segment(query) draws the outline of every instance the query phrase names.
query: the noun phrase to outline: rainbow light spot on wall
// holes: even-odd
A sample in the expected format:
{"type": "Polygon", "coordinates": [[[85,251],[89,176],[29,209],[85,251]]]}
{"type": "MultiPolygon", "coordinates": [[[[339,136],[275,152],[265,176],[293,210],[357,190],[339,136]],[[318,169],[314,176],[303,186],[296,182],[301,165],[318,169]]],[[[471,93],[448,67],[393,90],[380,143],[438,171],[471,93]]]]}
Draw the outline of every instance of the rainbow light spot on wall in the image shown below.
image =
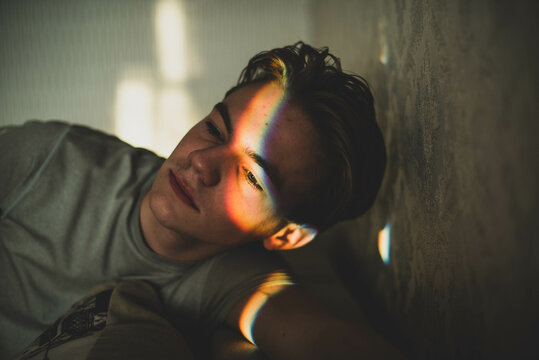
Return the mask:
{"type": "Polygon", "coordinates": [[[391,233],[391,224],[387,223],[383,229],[378,233],[378,249],[382,260],[386,265],[389,264],[390,258],[391,233]]]}
{"type": "MultiPolygon", "coordinates": [[[[250,138],[251,144],[251,150],[265,158],[268,141],[274,128],[280,113],[285,103],[285,91],[275,91],[276,87],[275,83],[267,83],[260,88],[250,101],[248,105],[239,117],[234,130],[234,135],[236,148],[241,148],[246,145],[240,142],[250,138]],[[261,109],[267,109],[265,114],[264,121],[252,121],[254,117],[259,116],[261,109]]],[[[237,225],[244,230],[250,230],[253,224],[249,223],[249,215],[243,205],[237,202],[237,199],[229,198],[226,202],[226,208],[232,219],[237,225]]],[[[275,205],[276,194],[275,189],[270,186],[271,182],[267,177],[267,174],[264,174],[263,182],[271,202],[270,206],[275,209],[275,205]]]]}
{"type": "Polygon", "coordinates": [[[286,273],[282,272],[275,272],[270,274],[260,287],[251,296],[247,302],[240,316],[239,325],[240,330],[246,339],[255,344],[253,337],[253,328],[259,313],[269,299],[282,291],[288,286],[294,285],[294,283],[286,273]]]}

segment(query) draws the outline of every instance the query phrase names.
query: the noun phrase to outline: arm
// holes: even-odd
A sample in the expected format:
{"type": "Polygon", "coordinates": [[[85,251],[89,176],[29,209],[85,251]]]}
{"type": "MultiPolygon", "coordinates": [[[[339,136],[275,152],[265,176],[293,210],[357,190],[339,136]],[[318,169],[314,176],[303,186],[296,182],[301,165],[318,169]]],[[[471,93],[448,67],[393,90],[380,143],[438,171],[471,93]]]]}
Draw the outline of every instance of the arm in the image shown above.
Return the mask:
{"type": "Polygon", "coordinates": [[[262,306],[258,312],[252,328],[252,338],[259,348],[271,359],[348,359],[352,358],[379,359],[402,359],[398,352],[388,343],[367,326],[363,327],[337,319],[326,312],[305,292],[297,286],[274,286],[262,288],[252,296],[240,301],[229,315],[227,320],[230,325],[240,329],[246,337],[250,337],[248,329],[240,324],[245,323],[245,315],[253,311],[253,304],[262,306]]]}

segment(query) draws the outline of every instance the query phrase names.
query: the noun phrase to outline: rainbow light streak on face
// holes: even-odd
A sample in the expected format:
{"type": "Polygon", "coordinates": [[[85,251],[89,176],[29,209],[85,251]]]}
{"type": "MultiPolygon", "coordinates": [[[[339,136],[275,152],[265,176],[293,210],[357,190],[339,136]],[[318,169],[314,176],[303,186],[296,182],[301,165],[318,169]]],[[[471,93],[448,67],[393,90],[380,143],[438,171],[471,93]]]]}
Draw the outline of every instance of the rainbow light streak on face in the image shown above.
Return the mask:
{"type": "MultiPolygon", "coordinates": [[[[271,82],[262,86],[252,98],[248,105],[240,116],[235,126],[234,133],[234,141],[239,148],[249,145],[252,151],[265,158],[267,147],[267,143],[270,138],[272,131],[285,103],[285,92],[281,90],[275,83],[271,82]],[[259,118],[261,109],[265,109],[265,115],[261,122],[259,118]],[[249,139],[249,144],[242,143],[249,139]],[[279,92],[275,90],[279,88],[279,92]]],[[[231,219],[243,230],[250,230],[250,225],[248,219],[249,215],[238,201],[242,199],[226,198],[226,207],[231,219]]],[[[275,189],[271,187],[271,182],[265,172],[259,171],[257,178],[264,174],[262,181],[270,199],[271,208],[275,210],[276,202],[275,204],[276,194],[275,189]]]]}
{"type": "Polygon", "coordinates": [[[378,248],[379,252],[384,264],[388,265],[390,260],[390,256],[391,234],[391,224],[388,222],[383,229],[379,232],[378,237],[378,248]]]}
{"type": "Polygon", "coordinates": [[[287,286],[294,285],[294,283],[286,273],[282,272],[275,272],[270,274],[264,282],[250,298],[247,302],[240,316],[239,325],[240,330],[246,339],[248,339],[251,343],[255,344],[252,333],[255,322],[260,311],[269,299],[284,290],[287,286]]]}

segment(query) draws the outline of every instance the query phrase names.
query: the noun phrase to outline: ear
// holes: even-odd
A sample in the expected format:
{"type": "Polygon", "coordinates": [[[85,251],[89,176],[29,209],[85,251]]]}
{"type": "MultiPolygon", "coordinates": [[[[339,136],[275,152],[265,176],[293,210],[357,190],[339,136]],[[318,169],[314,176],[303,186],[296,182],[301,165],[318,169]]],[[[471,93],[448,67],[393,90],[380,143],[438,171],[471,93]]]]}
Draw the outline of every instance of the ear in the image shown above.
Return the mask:
{"type": "Polygon", "coordinates": [[[283,228],[273,235],[264,240],[264,247],[269,250],[287,250],[301,247],[309,243],[317,235],[318,231],[313,227],[306,225],[301,225],[293,223],[289,223],[283,227],[283,228]]]}

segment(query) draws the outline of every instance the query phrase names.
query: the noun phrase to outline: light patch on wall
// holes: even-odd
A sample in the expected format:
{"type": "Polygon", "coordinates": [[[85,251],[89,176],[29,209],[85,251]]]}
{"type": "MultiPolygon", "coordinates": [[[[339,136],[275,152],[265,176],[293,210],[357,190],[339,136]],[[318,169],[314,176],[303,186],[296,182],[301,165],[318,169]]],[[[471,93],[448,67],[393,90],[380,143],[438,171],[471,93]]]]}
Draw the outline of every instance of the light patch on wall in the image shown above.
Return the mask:
{"type": "Polygon", "coordinates": [[[184,13],[181,2],[177,0],[158,0],[155,6],[155,34],[156,52],[158,72],[147,66],[127,73],[119,83],[116,96],[115,111],[116,134],[120,137],[134,146],[145,147],[162,156],[168,156],[180,140],[194,123],[196,117],[185,83],[188,77],[188,64],[186,60],[187,42],[185,35],[185,24],[184,13]],[[152,76],[139,77],[139,73],[152,76]]]}
{"type": "Polygon", "coordinates": [[[391,224],[387,223],[383,229],[378,233],[378,247],[379,253],[384,264],[388,265],[390,260],[390,256],[391,234],[391,224]]]}
{"type": "Polygon", "coordinates": [[[188,93],[183,87],[172,87],[161,91],[158,95],[157,104],[157,112],[156,116],[158,124],[157,132],[159,135],[155,142],[153,150],[163,156],[168,156],[178,143],[181,137],[191,128],[191,120],[194,116],[192,113],[192,104],[188,93]]]}
{"type": "Polygon", "coordinates": [[[155,121],[157,134],[152,149],[163,156],[168,156],[173,150],[179,141],[187,132],[195,122],[197,116],[194,111],[192,102],[186,87],[186,82],[191,76],[191,64],[188,60],[192,58],[191,53],[186,36],[186,25],[184,9],[180,0],[159,0],[156,5],[155,12],[155,31],[159,69],[163,84],[158,95],[156,117],[155,121]]]}
{"type": "Polygon", "coordinates": [[[130,78],[123,81],[117,86],[115,108],[115,133],[125,141],[136,146],[147,147],[152,147],[154,138],[154,130],[152,125],[153,111],[153,91],[148,82],[141,79],[130,78]]]}
{"type": "Polygon", "coordinates": [[[378,19],[378,40],[380,52],[379,55],[379,61],[384,65],[388,65],[389,55],[389,50],[387,32],[387,21],[383,18],[378,19]]]}
{"type": "Polygon", "coordinates": [[[156,40],[159,68],[162,76],[169,82],[179,82],[186,79],[187,75],[187,65],[184,60],[188,58],[186,55],[186,45],[184,12],[180,2],[176,0],[160,0],[156,6],[155,18],[156,28],[156,40]]]}

